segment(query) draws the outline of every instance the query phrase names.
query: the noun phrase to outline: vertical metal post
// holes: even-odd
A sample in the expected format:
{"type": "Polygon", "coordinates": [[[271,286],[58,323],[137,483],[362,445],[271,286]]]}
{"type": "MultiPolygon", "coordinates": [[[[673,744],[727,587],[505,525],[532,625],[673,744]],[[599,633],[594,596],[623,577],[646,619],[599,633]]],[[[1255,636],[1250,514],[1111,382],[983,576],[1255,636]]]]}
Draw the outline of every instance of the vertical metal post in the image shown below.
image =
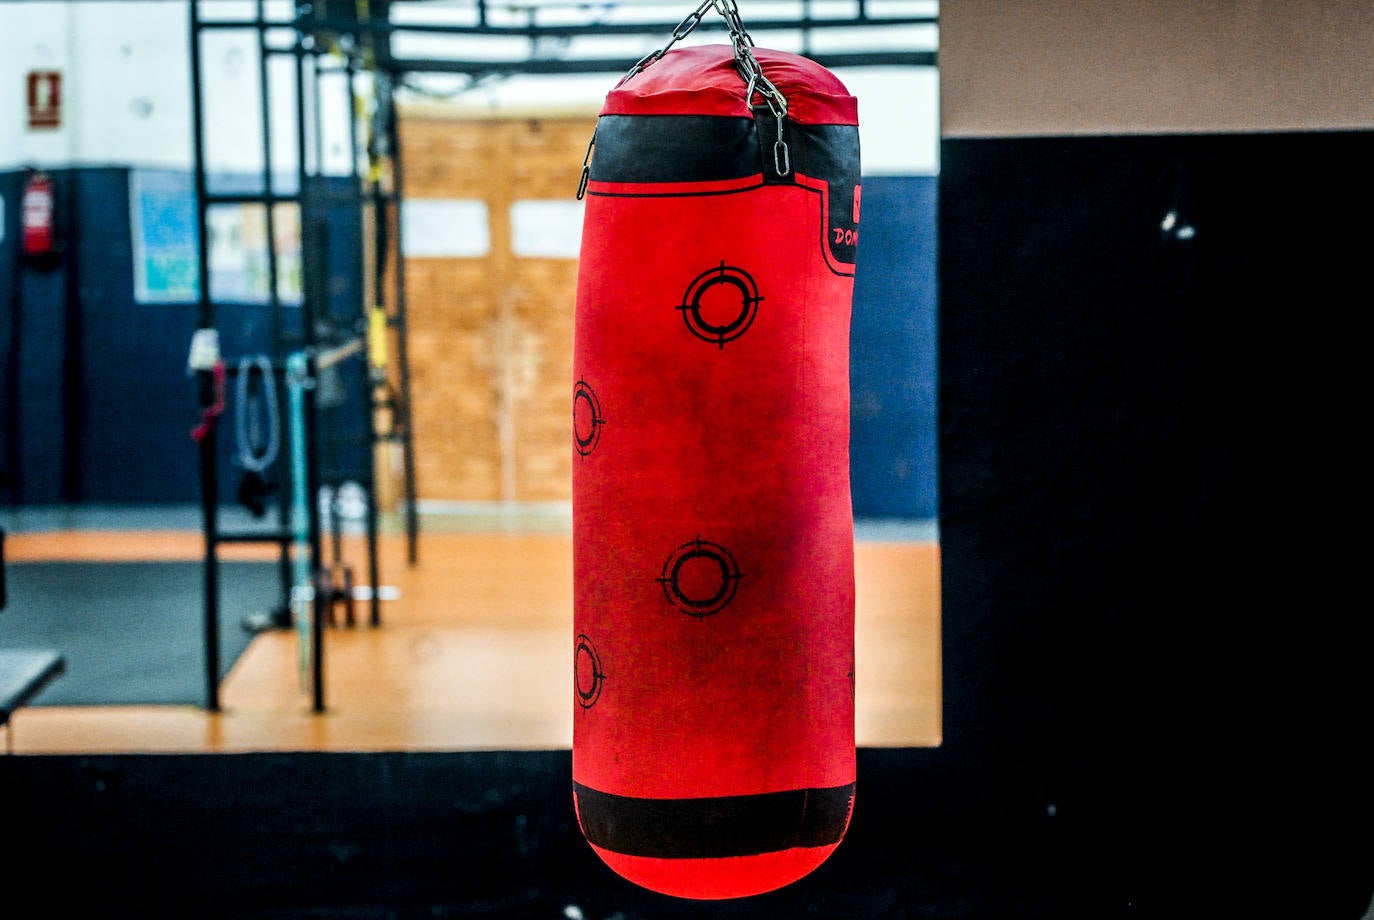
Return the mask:
{"type": "MultiPolygon", "coordinates": [[[[389,141],[379,136],[380,120],[385,118],[385,107],[389,105],[389,83],[374,82],[374,94],[379,108],[373,114],[373,129],[369,137],[369,174],[373,214],[373,275],[372,310],[381,312],[380,329],[372,328],[370,317],[369,334],[381,337],[380,349],[385,355],[387,335],[387,291],[386,276],[390,250],[390,228],[391,212],[383,186],[382,156],[388,151],[389,141]]],[[[380,362],[375,370],[372,366],[370,346],[368,363],[370,400],[375,409],[379,402],[386,405],[390,413],[385,442],[389,444],[396,431],[396,401],[392,394],[385,360],[380,362]],[[377,398],[380,389],[381,401],[377,398]]],[[[373,617],[378,616],[379,600],[376,596],[379,586],[374,578],[373,617]]],[[[373,81],[390,79],[374,71],[373,81]]]]}
{"type": "MultiPolygon", "coordinates": [[[[272,328],[272,364],[280,368],[285,360],[284,333],[279,287],[280,266],[276,243],[275,207],[277,200],[273,183],[273,168],[271,118],[271,97],[269,83],[266,0],[257,0],[256,27],[259,51],[258,64],[261,114],[263,170],[262,174],[267,242],[268,294],[272,328]]],[[[288,543],[284,541],[279,544],[279,567],[282,586],[282,602],[285,609],[290,610],[291,563],[288,543]]],[[[280,497],[278,503],[279,524],[283,532],[290,532],[291,516],[290,503],[280,497]]],[[[279,456],[276,462],[278,474],[284,465],[279,456]]],[[[286,489],[278,489],[279,496],[284,496],[286,489]]],[[[276,385],[270,380],[265,382],[268,387],[276,385]]]]}
{"type": "MultiPolygon", "coordinates": [[[[316,439],[316,401],[313,389],[306,389],[304,402],[305,486],[309,552],[308,559],[312,585],[317,586],[321,554],[321,535],[319,508],[318,446],[316,439]]],[[[306,218],[306,205],[308,176],[305,92],[307,87],[305,35],[298,27],[295,41],[297,114],[296,124],[298,197],[300,201],[303,255],[312,241],[307,239],[310,223],[306,218]]],[[[313,709],[317,712],[324,711],[322,608],[325,600],[316,586],[311,607],[313,709]]],[[[302,312],[305,350],[310,359],[307,376],[310,381],[315,380],[313,350],[316,343],[316,306],[313,299],[312,279],[306,278],[302,286],[302,312]]],[[[308,268],[309,263],[303,259],[303,267],[308,268]]]]}
{"type": "Polygon", "coordinates": [[[404,238],[400,211],[403,204],[403,189],[401,151],[397,119],[393,109],[386,121],[392,160],[393,199],[397,214],[395,254],[395,268],[397,349],[400,383],[398,405],[401,423],[406,499],[406,519],[409,563],[417,563],[418,524],[410,391],[409,363],[407,343],[404,238]]]}
{"type": "Polygon", "coordinates": [[[272,321],[273,362],[279,364],[285,359],[284,351],[281,347],[283,332],[278,282],[279,276],[279,261],[276,246],[274,205],[276,201],[273,179],[270,78],[268,63],[269,51],[266,37],[267,25],[265,6],[267,0],[258,0],[256,18],[259,49],[258,61],[262,139],[264,204],[266,211],[267,252],[269,287],[268,295],[272,321]]]}
{"type": "Polygon", "coordinates": [[[320,713],[324,707],[320,643],[322,639],[321,598],[311,547],[309,474],[308,469],[311,462],[307,424],[310,411],[310,389],[313,383],[311,363],[307,351],[290,352],[285,361],[290,451],[293,471],[290,502],[294,507],[292,535],[293,588],[291,594],[291,611],[299,652],[299,667],[303,678],[309,671],[313,694],[313,710],[320,713]]]}
{"type": "MultiPolygon", "coordinates": [[[[368,577],[372,592],[369,611],[369,624],[374,627],[380,625],[380,578],[378,558],[378,517],[376,495],[375,451],[376,437],[374,422],[376,408],[375,389],[372,384],[369,352],[365,347],[362,362],[364,383],[363,404],[365,439],[367,454],[364,470],[364,489],[366,504],[366,530],[368,577]]],[[[361,217],[364,205],[363,178],[359,171],[358,135],[359,131],[355,93],[356,73],[351,55],[346,64],[349,115],[350,161],[351,188],[354,192],[361,236],[361,217]]],[[[362,335],[366,337],[369,331],[369,313],[367,292],[359,285],[357,303],[362,335]]],[[[366,273],[359,273],[359,277],[362,281],[366,273]]]]}
{"type": "Polygon", "coordinates": [[[80,228],[79,175],[75,170],[67,170],[60,184],[54,179],[58,213],[62,215],[71,236],[69,252],[62,269],[62,312],[63,318],[62,341],[61,401],[65,428],[61,452],[60,491],[63,501],[79,505],[82,499],[82,482],[84,414],[83,381],[84,350],[82,340],[83,323],[79,258],[82,248],[78,233],[80,228]]]}
{"type": "Polygon", "coordinates": [[[308,517],[310,524],[310,571],[312,579],[311,628],[311,675],[313,711],[319,713],[325,711],[324,678],[324,616],[326,604],[331,602],[320,589],[320,526],[318,497],[320,489],[318,470],[318,440],[316,418],[316,383],[318,379],[318,370],[315,355],[307,351],[307,385],[304,392],[304,415],[306,470],[306,493],[309,498],[308,517]]]}
{"type": "MultiPolygon", "coordinates": [[[[199,445],[199,462],[203,526],[205,541],[203,579],[206,710],[219,711],[219,640],[218,493],[217,440],[215,425],[209,425],[199,445]]],[[[205,161],[202,85],[201,29],[198,0],[191,0],[189,6],[191,90],[198,254],[198,329],[214,329],[214,313],[210,293],[207,222],[208,196],[205,161]]],[[[198,370],[199,402],[203,410],[213,405],[216,399],[214,375],[210,370],[198,370]]]]}
{"type": "Polygon", "coordinates": [[[22,265],[22,233],[14,233],[14,265],[9,302],[9,333],[8,352],[4,359],[7,371],[0,385],[0,405],[3,409],[6,438],[4,463],[9,475],[8,488],[10,504],[18,505],[23,495],[22,444],[19,378],[18,364],[22,349],[25,276],[22,265]]]}

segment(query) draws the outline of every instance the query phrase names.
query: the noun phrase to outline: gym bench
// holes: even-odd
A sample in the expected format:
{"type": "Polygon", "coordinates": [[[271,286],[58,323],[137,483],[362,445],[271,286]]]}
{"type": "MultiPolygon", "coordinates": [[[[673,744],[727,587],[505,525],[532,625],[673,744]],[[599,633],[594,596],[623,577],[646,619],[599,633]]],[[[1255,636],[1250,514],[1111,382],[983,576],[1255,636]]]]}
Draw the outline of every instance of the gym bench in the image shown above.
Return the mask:
{"type": "Polygon", "coordinates": [[[31,700],[43,689],[65,671],[66,663],[62,653],[47,649],[0,649],[0,726],[4,726],[6,731],[6,752],[12,751],[12,729],[9,725],[12,714],[31,700]]]}

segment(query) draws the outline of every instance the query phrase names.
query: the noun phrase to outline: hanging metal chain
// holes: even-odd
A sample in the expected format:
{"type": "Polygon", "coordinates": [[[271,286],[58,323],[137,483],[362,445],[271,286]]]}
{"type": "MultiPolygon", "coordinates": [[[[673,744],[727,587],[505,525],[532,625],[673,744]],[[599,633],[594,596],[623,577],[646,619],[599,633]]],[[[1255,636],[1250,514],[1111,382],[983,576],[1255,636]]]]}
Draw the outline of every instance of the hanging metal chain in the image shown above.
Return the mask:
{"type": "Polygon", "coordinates": [[[651,52],[636,62],[616,85],[621,85],[661,58],[679,41],[683,39],[693,31],[705,15],[713,6],[717,6],[718,0],[703,0],[700,5],[674,28],[671,39],[661,48],[651,52]]]}
{"type": "Polygon", "coordinates": [[[723,18],[729,33],[737,67],[746,82],[748,104],[753,107],[755,92],[760,94],[772,113],[780,119],[786,115],[787,105],[785,97],[767,77],[752,50],[755,44],[742,22],[736,0],[702,0],[699,6],[673,29],[672,39],[660,49],[651,52],[634,64],[621,80],[622,84],[662,58],[678,42],[685,38],[697,27],[708,12],[713,8],[723,18]]]}
{"type": "Polygon", "coordinates": [[[746,100],[748,105],[753,106],[755,93],[759,93],[776,121],[777,133],[773,151],[775,171],[780,177],[790,173],[790,158],[788,148],[783,136],[783,127],[788,108],[786,98],[766,76],[760,63],[752,52],[754,41],[745,29],[740,18],[736,0],[712,0],[712,5],[724,18],[731,37],[736,63],[746,81],[746,100]]]}
{"type": "MultiPolygon", "coordinates": [[[[674,28],[671,38],[663,47],[649,53],[635,63],[616,85],[622,85],[665,56],[672,47],[693,32],[708,12],[713,9],[724,19],[733,47],[736,66],[746,83],[746,104],[752,108],[757,93],[776,121],[777,131],[773,151],[774,168],[779,176],[786,176],[790,171],[790,153],[784,138],[784,122],[788,109],[787,99],[765,74],[760,63],[753,53],[754,41],[743,25],[736,0],[702,0],[698,7],[674,28]]],[[[595,141],[594,131],[583,162],[577,197],[582,200],[589,180],[590,161],[595,141]]]]}

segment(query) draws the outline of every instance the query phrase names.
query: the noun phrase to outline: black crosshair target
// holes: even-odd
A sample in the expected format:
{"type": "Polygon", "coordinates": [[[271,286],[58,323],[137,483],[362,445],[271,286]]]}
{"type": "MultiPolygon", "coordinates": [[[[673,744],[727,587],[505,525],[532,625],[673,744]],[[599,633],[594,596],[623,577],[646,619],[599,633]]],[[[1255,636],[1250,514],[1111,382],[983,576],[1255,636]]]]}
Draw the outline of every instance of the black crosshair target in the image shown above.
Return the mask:
{"type": "Polygon", "coordinates": [[[738,565],[732,555],[721,545],[703,540],[699,537],[678,547],[665,561],[659,580],[666,598],[675,608],[700,620],[719,612],[733,600],[741,575],[738,565]]]}
{"type": "Polygon", "coordinates": [[[575,386],[573,398],[573,434],[575,448],[578,454],[585,457],[595,449],[600,439],[605,420],[602,416],[600,405],[595,393],[585,380],[579,379],[575,386]]]}
{"type": "Polygon", "coordinates": [[[584,634],[579,634],[576,641],[575,654],[575,690],[579,705],[585,709],[591,708],[598,700],[607,677],[602,670],[601,661],[589,637],[584,634]]]}
{"type": "Polygon", "coordinates": [[[761,297],[754,279],[749,273],[738,267],[728,265],[722,260],[718,265],[698,275],[691,283],[677,309],[681,311],[688,329],[694,336],[723,348],[725,343],[741,337],[750,327],[756,318],[761,297]]]}

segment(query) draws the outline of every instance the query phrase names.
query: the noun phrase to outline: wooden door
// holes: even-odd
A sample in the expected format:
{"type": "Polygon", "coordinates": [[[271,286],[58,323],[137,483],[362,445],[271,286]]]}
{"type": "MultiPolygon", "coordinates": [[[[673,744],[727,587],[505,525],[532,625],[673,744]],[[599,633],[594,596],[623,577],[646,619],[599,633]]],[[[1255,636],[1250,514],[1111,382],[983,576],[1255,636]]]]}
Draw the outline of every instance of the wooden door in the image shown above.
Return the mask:
{"type": "Polygon", "coordinates": [[[407,306],[417,496],[422,500],[548,502],[570,499],[571,350],[577,266],[575,243],[576,187],[595,116],[505,119],[425,116],[403,116],[400,127],[404,190],[407,306]],[[427,226],[409,218],[425,210],[440,223],[427,226]],[[485,208],[486,247],[481,247],[481,208],[485,208]],[[462,227],[442,215],[460,215],[462,227]]]}

